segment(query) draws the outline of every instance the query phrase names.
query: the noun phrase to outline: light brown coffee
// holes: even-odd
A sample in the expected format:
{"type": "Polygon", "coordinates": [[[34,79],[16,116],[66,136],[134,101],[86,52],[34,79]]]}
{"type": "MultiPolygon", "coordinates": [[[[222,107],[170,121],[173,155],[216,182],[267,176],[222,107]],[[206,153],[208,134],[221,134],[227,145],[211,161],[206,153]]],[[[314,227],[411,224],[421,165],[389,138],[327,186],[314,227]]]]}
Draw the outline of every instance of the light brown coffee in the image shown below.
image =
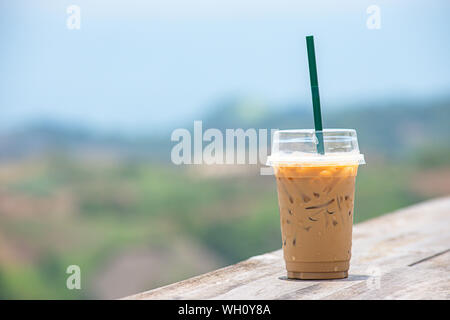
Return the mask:
{"type": "Polygon", "coordinates": [[[324,166],[274,167],[277,183],[284,257],[289,278],[306,279],[323,279],[344,278],[348,276],[349,263],[351,255],[355,178],[357,173],[358,165],[332,165],[324,166]]]}

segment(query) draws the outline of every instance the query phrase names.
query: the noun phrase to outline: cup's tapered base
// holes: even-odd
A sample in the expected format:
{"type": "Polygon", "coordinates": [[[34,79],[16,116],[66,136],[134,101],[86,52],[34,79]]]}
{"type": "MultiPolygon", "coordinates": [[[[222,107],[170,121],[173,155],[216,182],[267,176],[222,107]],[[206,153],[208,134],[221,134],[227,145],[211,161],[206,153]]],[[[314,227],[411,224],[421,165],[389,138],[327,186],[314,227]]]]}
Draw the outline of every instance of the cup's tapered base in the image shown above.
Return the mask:
{"type": "Polygon", "coordinates": [[[346,271],[341,271],[339,272],[287,272],[288,278],[291,279],[313,280],[328,279],[338,279],[347,278],[348,276],[348,272],[346,271]]]}

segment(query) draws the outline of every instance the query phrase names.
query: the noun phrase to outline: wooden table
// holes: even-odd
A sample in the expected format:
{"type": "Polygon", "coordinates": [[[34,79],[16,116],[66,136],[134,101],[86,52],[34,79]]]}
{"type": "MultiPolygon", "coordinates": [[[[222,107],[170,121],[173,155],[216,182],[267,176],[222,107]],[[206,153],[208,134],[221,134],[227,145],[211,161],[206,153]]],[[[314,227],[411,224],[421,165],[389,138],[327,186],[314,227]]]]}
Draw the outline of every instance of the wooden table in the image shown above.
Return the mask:
{"type": "Polygon", "coordinates": [[[355,225],[354,230],[351,265],[348,278],[339,280],[287,280],[281,250],[254,257],[234,265],[163,287],[130,296],[124,299],[450,299],[450,197],[422,203],[355,225]]]}

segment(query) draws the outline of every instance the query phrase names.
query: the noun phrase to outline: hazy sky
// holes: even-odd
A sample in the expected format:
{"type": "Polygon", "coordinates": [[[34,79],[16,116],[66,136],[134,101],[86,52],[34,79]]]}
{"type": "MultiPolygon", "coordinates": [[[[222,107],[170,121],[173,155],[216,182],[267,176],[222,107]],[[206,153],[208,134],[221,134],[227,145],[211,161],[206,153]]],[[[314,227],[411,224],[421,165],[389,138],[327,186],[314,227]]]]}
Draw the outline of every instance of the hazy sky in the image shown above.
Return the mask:
{"type": "Polygon", "coordinates": [[[48,119],[86,125],[106,130],[135,131],[151,131],[165,125],[198,119],[222,99],[236,95],[250,98],[270,106],[291,103],[310,106],[310,96],[304,36],[311,34],[315,35],[320,88],[323,108],[329,111],[353,103],[405,98],[409,100],[441,97],[449,93],[450,83],[449,0],[413,1],[386,1],[214,0],[121,0],[27,0],[0,0],[0,34],[2,46],[0,53],[0,124],[2,128],[16,127],[35,119],[48,119]],[[81,30],[68,30],[66,8],[73,3],[81,8],[81,30]],[[376,4],[381,10],[381,29],[371,30],[366,27],[367,7],[376,4]]]}

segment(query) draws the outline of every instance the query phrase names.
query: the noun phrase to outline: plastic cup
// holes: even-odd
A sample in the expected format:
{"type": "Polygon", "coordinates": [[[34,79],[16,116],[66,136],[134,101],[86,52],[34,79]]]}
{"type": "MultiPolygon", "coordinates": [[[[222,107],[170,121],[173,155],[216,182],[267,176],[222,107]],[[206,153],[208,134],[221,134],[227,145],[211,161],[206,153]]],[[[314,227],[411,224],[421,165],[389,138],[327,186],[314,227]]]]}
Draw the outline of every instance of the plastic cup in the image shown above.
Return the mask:
{"type": "Polygon", "coordinates": [[[275,132],[272,147],[272,154],[268,158],[268,165],[273,167],[277,183],[283,251],[288,278],[305,279],[334,279],[347,277],[351,255],[352,234],[355,182],[358,166],[365,163],[364,156],[360,154],[355,129],[324,129],[323,134],[325,154],[318,154],[317,149],[317,140],[314,129],[306,130],[283,130],[275,132]]]}

